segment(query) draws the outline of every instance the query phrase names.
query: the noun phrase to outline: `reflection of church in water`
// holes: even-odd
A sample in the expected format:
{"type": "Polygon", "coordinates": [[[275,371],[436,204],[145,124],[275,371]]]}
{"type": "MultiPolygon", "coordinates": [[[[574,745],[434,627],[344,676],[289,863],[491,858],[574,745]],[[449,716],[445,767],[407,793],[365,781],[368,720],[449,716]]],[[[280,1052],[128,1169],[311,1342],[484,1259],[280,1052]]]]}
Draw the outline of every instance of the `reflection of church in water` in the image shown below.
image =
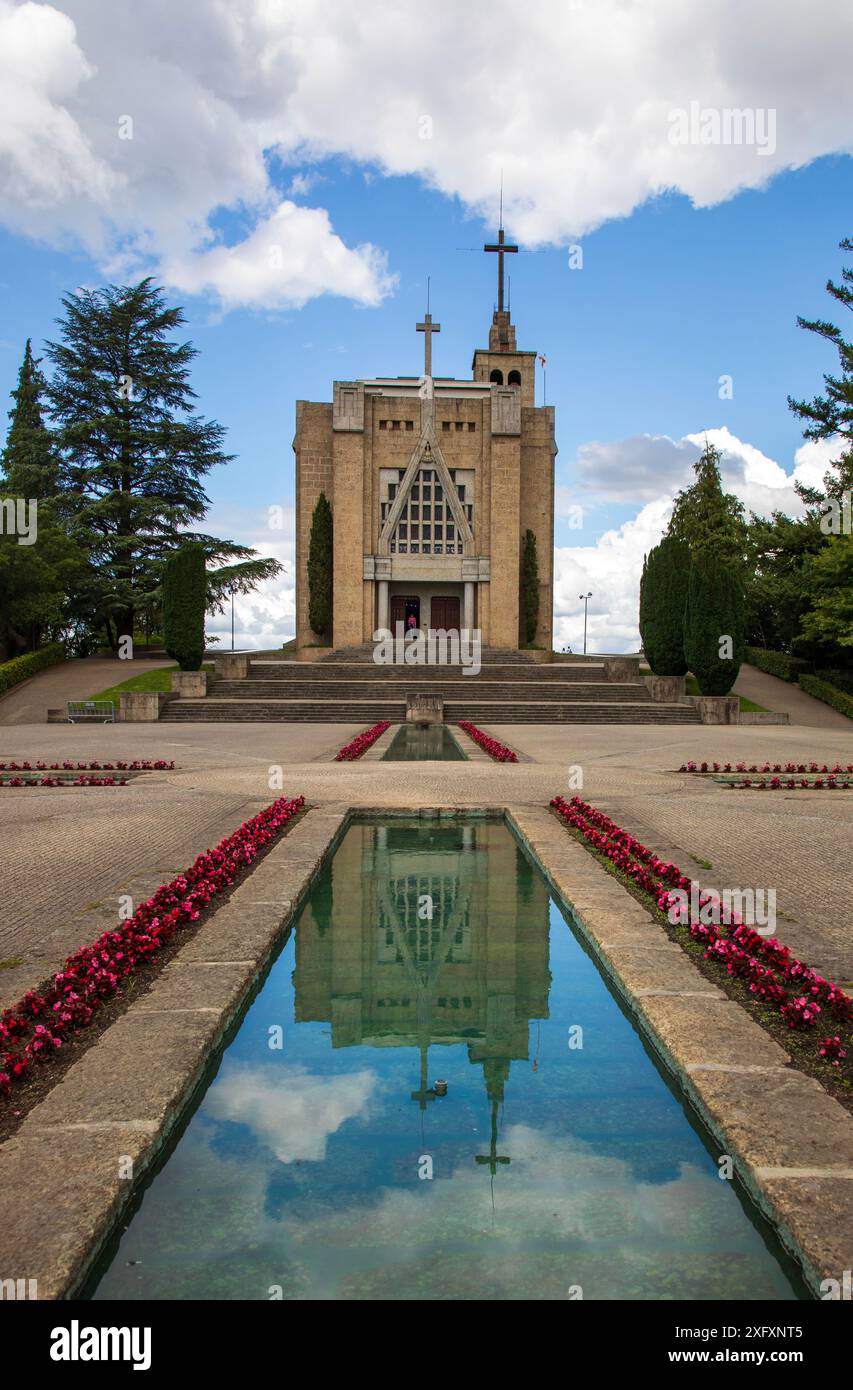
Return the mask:
{"type": "Polygon", "coordinates": [[[429,1083],[429,1048],[437,1045],[466,1044],[470,1063],[482,1067],[492,1118],[492,1153],[483,1159],[495,1172],[497,1117],[512,1062],[529,1060],[529,1020],[547,1018],[549,985],[548,896],[543,880],[531,868],[503,825],[483,820],[465,825],[425,821],[415,840],[411,828],[362,824],[350,828],[300,919],[296,939],[296,1020],[331,1022],[333,1046],[414,1047],[421,1053],[419,1087],[411,1094],[423,1110],[436,1096],[429,1083]]]}

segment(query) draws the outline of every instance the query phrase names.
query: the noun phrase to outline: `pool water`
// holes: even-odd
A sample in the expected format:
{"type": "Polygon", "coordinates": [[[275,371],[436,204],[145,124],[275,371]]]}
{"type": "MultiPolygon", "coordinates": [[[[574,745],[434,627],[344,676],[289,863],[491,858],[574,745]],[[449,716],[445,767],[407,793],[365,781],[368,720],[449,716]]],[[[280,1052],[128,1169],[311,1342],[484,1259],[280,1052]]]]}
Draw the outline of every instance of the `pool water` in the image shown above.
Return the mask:
{"type": "Polygon", "coordinates": [[[421,728],[404,723],[396,733],[389,748],[383,755],[382,760],[442,760],[468,760],[445,724],[434,725],[421,728]]]}
{"type": "Polygon", "coordinates": [[[502,821],[396,821],[352,823],[319,878],[200,1103],[92,1283],[96,1299],[480,1300],[617,1299],[790,1300],[805,1294],[772,1235],[730,1182],[719,1179],[715,1151],[696,1120],[675,1095],[532,863],[502,821]]]}

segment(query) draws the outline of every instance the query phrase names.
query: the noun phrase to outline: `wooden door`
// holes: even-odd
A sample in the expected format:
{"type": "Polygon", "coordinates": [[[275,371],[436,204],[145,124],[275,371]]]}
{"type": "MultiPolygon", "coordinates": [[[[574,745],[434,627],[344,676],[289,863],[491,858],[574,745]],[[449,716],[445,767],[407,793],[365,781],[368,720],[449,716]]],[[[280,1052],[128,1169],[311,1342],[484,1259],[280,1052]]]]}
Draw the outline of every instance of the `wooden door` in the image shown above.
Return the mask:
{"type": "Polygon", "coordinates": [[[431,600],[431,627],[435,630],[458,631],[460,620],[460,599],[455,596],[433,596],[431,600]]]}

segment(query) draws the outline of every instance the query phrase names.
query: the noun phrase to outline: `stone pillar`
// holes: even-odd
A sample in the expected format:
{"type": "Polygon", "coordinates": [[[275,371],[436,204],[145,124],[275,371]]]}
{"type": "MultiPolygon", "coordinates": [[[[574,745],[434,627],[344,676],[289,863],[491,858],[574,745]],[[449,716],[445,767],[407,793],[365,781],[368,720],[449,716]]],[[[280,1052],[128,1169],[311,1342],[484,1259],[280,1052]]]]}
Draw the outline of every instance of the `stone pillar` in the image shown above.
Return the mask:
{"type": "Polygon", "coordinates": [[[473,630],[474,624],[474,583],[471,581],[465,581],[464,586],[463,621],[463,626],[469,633],[473,630]]]}
{"type": "Polygon", "coordinates": [[[378,580],[378,611],[377,624],[378,628],[389,629],[389,582],[386,580],[378,580]]]}

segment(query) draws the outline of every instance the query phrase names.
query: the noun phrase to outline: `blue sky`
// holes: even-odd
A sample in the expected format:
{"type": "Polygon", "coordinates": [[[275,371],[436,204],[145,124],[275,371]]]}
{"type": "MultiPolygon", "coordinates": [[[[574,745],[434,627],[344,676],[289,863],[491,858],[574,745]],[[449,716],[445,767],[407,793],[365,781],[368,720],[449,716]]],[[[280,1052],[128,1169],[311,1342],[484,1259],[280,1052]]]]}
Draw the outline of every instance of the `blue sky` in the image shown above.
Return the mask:
{"type": "MultiPolygon", "coordinates": [[[[443,326],[434,348],[435,374],[469,376],[472,350],[485,344],[495,296],[496,260],[477,249],[493,235],[499,159],[504,161],[506,225],[526,250],[508,261],[519,346],[547,354],[547,402],[557,407],[557,616],[560,644],[580,638],[578,592],[592,587],[591,636],[598,651],[631,647],[637,571],[700,447],[689,438],[710,430],[725,450],[727,480],[750,506],[789,505],[794,464],[819,472],[827,459],[798,455],[803,440],[785,395],[813,395],[834,363],[827,347],[796,327],[796,317],[831,314],[823,283],[841,270],[840,238],[853,232],[853,185],[848,135],[821,133],[810,148],[785,149],[785,104],[779,103],[779,153],[764,162],[757,151],[696,150],[688,167],[642,185],[643,151],[624,151],[625,177],[612,151],[579,172],[521,158],[508,129],[493,144],[477,129],[427,156],[410,142],[390,151],[380,120],[344,137],[339,126],[302,131],[316,102],[302,80],[271,141],[272,107],[228,125],[206,175],[198,151],[168,151],[140,109],[138,143],[105,143],[118,99],[102,87],[110,115],[92,127],[91,98],[105,81],[104,44],[126,41],[94,26],[91,5],[23,6],[0,0],[0,19],[24,46],[45,44],[43,32],[21,27],[34,9],[54,25],[47,52],[66,77],[38,95],[75,122],[86,148],[69,142],[61,170],[77,159],[82,171],[70,191],[53,175],[48,195],[12,184],[0,234],[0,393],[12,390],[27,335],[38,348],[53,332],[63,292],[154,271],[187,314],[187,334],[199,350],[193,376],[201,412],[224,423],[235,462],[209,476],[210,528],[255,543],[287,562],[290,576],[241,608],[239,626],[244,642],[256,646],[292,632],[292,547],[290,533],[268,534],[266,508],[292,502],[294,401],[330,398],[332,379],[420,371],[423,338],[415,332],[431,277],[432,312],[443,326]],[[247,289],[245,266],[259,271],[277,207],[292,209],[285,244],[286,288],[269,277],[247,289]],[[566,507],[583,505],[583,527],[568,527],[566,507]],[[569,244],[582,247],[583,268],[569,268],[569,244]],[[732,377],[732,399],[719,399],[722,374],[732,377]]],[[[146,0],[134,11],[142,48],[122,53],[128,74],[145,64],[145,38],[163,19],[160,3],[146,0]]],[[[803,143],[802,115],[790,105],[787,131],[803,143]]],[[[631,120],[614,117],[613,147],[623,146],[631,120]]],[[[211,55],[226,43],[207,13],[211,55]]],[[[761,46],[756,44],[752,82],[761,92],[761,46]]],[[[649,58],[666,66],[666,33],[649,58]]],[[[715,77],[734,92],[722,55],[715,77]]],[[[240,0],[246,23],[256,22],[255,6],[240,0]]],[[[832,0],[821,0],[816,13],[834,17],[832,0]]],[[[542,145],[553,135],[542,115],[542,145]]]]}

